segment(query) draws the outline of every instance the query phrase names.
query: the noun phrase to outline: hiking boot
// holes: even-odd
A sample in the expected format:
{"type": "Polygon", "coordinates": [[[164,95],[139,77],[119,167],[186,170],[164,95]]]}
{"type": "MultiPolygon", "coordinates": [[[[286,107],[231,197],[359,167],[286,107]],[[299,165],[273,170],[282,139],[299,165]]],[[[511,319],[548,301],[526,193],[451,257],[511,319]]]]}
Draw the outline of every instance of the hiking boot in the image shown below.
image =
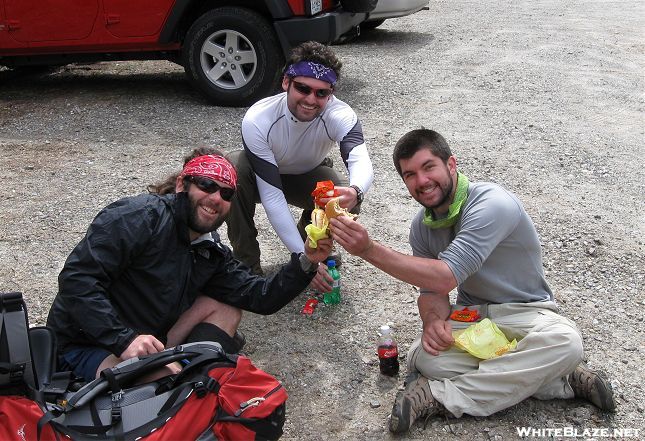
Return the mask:
{"type": "Polygon", "coordinates": [[[428,379],[417,372],[413,372],[408,374],[404,383],[405,390],[397,392],[389,423],[389,430],[394,433],[403,433],[407,432],[415,421],[420,418],[430,416],[438,413],[444,408],[432,395],[429,384],[428,379]]]}
{"type": "Polygon", "coordinates": [[[574,392],[576,398],[581,398],[585,399],[604,411],[613,412],[616,406],[613,394],[613,389],[604,372],[592,370],[583,362],[578,365],[573,373],[569,375],[568,381],[574,392]]]}

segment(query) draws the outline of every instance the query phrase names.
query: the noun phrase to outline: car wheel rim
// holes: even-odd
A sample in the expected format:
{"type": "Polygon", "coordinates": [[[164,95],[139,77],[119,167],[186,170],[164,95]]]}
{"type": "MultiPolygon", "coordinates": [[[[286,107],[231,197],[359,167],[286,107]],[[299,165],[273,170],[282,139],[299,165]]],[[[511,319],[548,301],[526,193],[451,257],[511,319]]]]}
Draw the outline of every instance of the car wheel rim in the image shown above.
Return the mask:
{"type": "Polygon", "coordinates": [[[249,83],[256,71],[257,65],[257,56],[255,48],[245,36],[238,32],[231,30],[221,30],[210,35],[205,41],[201,50],[201,66],[206,77],[217,86],[224,89],[239,89],[249,83]]]}

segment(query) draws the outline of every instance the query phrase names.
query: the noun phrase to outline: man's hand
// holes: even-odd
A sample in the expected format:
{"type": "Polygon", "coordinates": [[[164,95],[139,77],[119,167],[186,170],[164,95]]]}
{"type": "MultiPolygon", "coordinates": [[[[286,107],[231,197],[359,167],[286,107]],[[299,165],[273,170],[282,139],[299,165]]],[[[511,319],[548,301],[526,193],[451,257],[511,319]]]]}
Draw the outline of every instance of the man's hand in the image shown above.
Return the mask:
{"type": "Polygon", "coordinates": [[[311,262],[316,263],[324,261],[329,255],[331,251],[333,242],[331,238],[321,239],[317,241],[317,247],[313,249],[310,245],[310,241],[308,237],[305,243],[304,252],[307,257],[311,262]]]}
{"type": "MultiPolygon", "coordinates": [[[[355,189],[351,187],[335,187],[336,192],[337,191],[339,199],[339,205],[343,208],[350,210],[356,206],[358,202],[357,199],[357,193],[355,189]]],[[[321,197],[319,200],[323,206],[333,198],[331,197],[321,197]]]]}
{"type": "Polygon", "coordinates": [[[333,239],[337,241],[341,246],[351,254],[362,257],[373,247],[373,241],[369,236],[367,230],[358,222],[346,216],[340,216],[330,220],[330,231],[333,239]]]}
{"type": "MultiPolygon", "coordinates": [[[[324,261],[329,255],[331,251],[333,242],[331,238],[317,240],[317,248],[311,248],[309,239],[308,238],[305,244],[305,254],[310,261],[316,263],[324,261]]],[[[321,263],[318,267],[316,275],[310,284],[310,287],[321,292],[326,292],[331,291],[331,284],[333,280],[327,272],[327,267],[325,264],[321,263]]]]}
{"type": "Polygon", "coordinates": [[[424,350],[429,353],[436,356],[439,352],[450,348],[454,342],[454,338],[452,336],[452,326],[448,321],[437,319],[424,323],[422,338],[422,345],[424,350]]]}
{"type": "Polygon", "coordinates": [[[316,275],[309,285],[310,288],[315,289],[321,293],[330,292],[332,289],[333,278],[328,274],[327,270],[327,266],[323,263],[321,263],[318,268],[316,275]]]}
{"type": "Polygon", "coordinates": [[[164,350],[164,345],[155,337],[151,335],[138,335],[123,352],[119,357],[124,360],[138,356],[153,354],[164,350]]]}

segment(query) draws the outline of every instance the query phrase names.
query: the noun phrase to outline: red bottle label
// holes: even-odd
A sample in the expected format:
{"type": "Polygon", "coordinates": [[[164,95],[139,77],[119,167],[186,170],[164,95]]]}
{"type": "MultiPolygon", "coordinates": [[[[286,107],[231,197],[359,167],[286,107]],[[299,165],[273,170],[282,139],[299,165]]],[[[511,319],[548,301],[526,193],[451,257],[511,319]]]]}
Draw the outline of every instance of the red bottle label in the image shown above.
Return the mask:
{"type": "Polygon", "coordinates": [[[398,356],[398,349],[396,345],[394,346],[379,346],[378,349],[378,357],[381,358],[393,358],[398,356]]]}

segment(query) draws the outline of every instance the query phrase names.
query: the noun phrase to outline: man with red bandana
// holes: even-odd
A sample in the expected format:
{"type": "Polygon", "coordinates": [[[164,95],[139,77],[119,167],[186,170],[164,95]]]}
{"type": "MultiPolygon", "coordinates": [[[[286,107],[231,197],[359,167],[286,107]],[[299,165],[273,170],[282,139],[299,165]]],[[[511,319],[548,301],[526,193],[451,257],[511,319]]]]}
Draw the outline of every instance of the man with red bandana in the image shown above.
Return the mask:
{"type": "Polygon", "coordinates": [[[173,194],[147,194],[121,199],[104,208],[95,218],[84,237],[69,256],[59,276],[59,291],[50,310],[47,323],[56,333],[59,357],[59,369],[72,370],[87,381],[94,379],[102,370],[129,358],[157,352],[184,342],[208,340],[220,342],[226,352],[239,352],[240,342],[235,337],[242,309],[261,314],[273,314],[299,294],[315,276],[318,263],[324,260],[331,248],[330,238],[315,249],[306,246],[303,253],[293,253],[289,262],[275,275],[265,279],[254,275],[234,258],[230,249],[221,243],[216,230],[225,220],[237,188],[237,173],[231,163],[220,155],[202,155],[190,160],[177,177],[173,194]]]}
{"type": "MultiPolygon", "coordinates": [[[[256,203],[261,202],[272,226],[281,240],[290,252],[303,252],[305,234],[304,228],[310,221],[311,212],[314,208],[311,194],[318,181],[333,181],[339,194],[342,207],[358,213],[364,195],[373,183],[373,169],[364,140],[361,123],[352,108],[333,94],[340,74],[341,63],[329,47],[315,42],[306,42],[295,48],[286,65],[282,82],[282,93],[261,100],[248,109],[242,123],[243,150],[232,153],[229,157],[236,166],[239,176],[238,190],[227,224],[229,238],[236,256],[258,273],[262,272],[260,264],[260,251],[254,219],[256,203]],[[349,183],[333,169],[328,154],[337,147],[348,173],[349,183]],[[289,209],[289,204],[303,209],[300,222],[296,223],[289,209]]],[[[313,286],[322,291],[329,290],[324,264],[313,286]]]]}

